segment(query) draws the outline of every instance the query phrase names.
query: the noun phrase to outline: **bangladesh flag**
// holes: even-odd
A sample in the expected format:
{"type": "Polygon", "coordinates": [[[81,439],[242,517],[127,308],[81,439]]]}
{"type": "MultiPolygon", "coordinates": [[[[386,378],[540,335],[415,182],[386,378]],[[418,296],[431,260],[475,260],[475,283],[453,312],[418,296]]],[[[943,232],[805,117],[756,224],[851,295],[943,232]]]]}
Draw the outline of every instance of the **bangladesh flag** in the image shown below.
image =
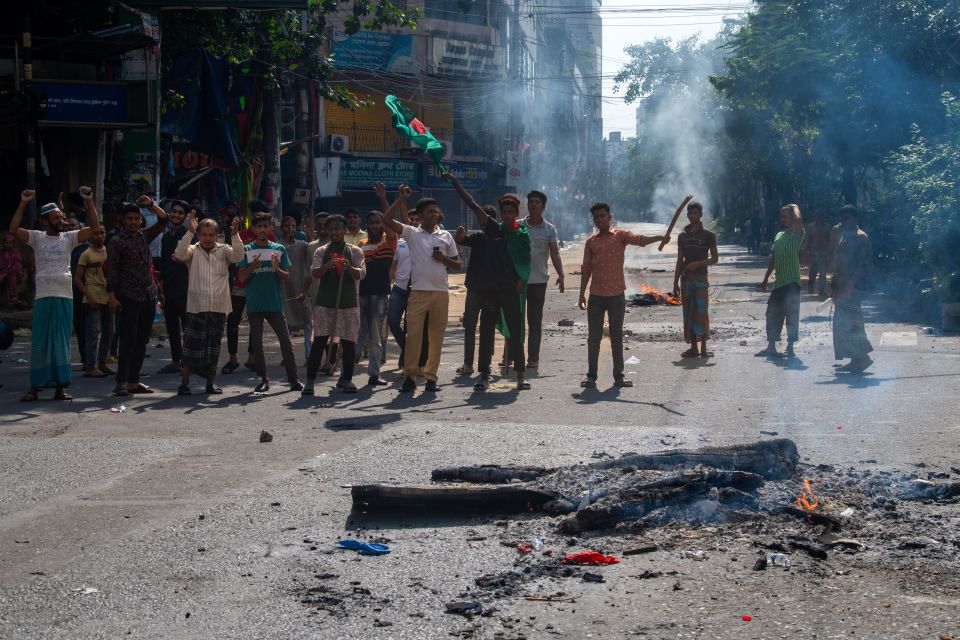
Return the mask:
{"type": "Polygon", "coordinates": [[[403,137],[418,145],[435,163],[441,173],[446,172],[441,163],[443,148],[439,141],[430,133],[422,122],[417,118],[415,113],[401,103],[397,97],[391,94],[385,98],[385,105],[392,111],[392,124],[396,131],[403,137]]]}

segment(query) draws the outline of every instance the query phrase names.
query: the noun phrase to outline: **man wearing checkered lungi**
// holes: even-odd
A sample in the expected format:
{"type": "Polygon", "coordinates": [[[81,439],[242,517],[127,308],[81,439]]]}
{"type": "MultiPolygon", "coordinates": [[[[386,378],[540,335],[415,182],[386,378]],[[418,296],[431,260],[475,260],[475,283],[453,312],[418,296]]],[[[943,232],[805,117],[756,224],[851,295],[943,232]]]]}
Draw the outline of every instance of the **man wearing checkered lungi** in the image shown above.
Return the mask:
{"type": "Polygon", "coordinates": [[[222,390],[214,385],[214,381],[227,314],[232,311],[229,265],[244,259],[244,249],[238,233],[239,217],[234,218],[231,224],[231,246],[217,242],[217,221],[207,218],[198,223],[192,211],[188,219],[188,230],[178,244],[174,254],[176,260],[187,265],[189,270],[189,288],[186,312],[186,321],[183,333],[182,382],[178,390],[179,395],[191,395],[189,379],[192,372],[206,379],[206,394],[221,394],[222,390]],[[197,244],[191,244],[193,237],[199,230],[199,240],[197,244]]]}

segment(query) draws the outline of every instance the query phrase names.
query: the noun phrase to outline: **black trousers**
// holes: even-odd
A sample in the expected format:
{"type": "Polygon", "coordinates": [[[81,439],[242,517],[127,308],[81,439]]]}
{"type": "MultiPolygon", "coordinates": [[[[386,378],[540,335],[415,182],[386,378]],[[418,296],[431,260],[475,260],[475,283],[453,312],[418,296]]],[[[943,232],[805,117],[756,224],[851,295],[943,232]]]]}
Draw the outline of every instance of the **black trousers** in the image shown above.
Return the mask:
{"type": "MultiPolygon", "coordinates": [[[[327,347],[329,336],[316,336],[313,340],[307,364],[307,381],[314,381],[321,366],[326,359],[327,347]]],[[[342,350],[341,364],[342,370],[341,379],[345,381],[351,381],[353,376],[356,362],[356,343],[340,339],[340,346],[342,350]]]]}
{"type": "Polygon", "coordinates": [[[496,324],[502,313],[506,321],[509,332],[512,337],[508,342],[509,346],[509,357],[514,363],[514,367],[517,372],[523,372],[525,368],[524,347],[523,341],[519,339],[522,328],[522,320],[520,312],[520,300],[515,288],[511,288],[480,292],[481,300],[480,335],[478,370],[483,374],[489,374],[493,355],[496,324]]]}
{"type": "Polygon", "coordinates": [[[467,291],[463,318],[464,338],[464,350],[463,365],[468,368],[473,368],[476,349],[476,335],[482,303],[481,293],[470,287],[467,291]]]}
{"type": "Polygon", "coordinates": [[[543,310],[545,302],[545,297],[548,283],[527,284],[527,298],[526,302],[528,338],[528,353],[529,361],[539,361],[542,332],[543,310]]]}
{"type": "Polygon", "coordinates": [[[186,317],[187,297],[173,299],[165,299],[163,307],[164,317],[169,339],[171,354],[171,358],[174,363],[180,363],[182,356],[182,330],[186,323],[186,317]]]}
{"type": "Polygon", "coordinates": [[[118,316],[120,340],[116,381],[118,385],[139,383],[139,378],[155,314],[156,300],[137,301],[121,296],[119,302],[121,307],[118,316]]]}
{"type": "MultiPolygon", "coordinates": [[[[246,303],[246,297],[231,295],[232,311],[227,317],[227,326],[226,330],[227,338],[228,352],[232,358],[238,353],[239,329],[243,313],[246,303]]],[[[253,353],[248,340],[248,354],[253,353]]]]}

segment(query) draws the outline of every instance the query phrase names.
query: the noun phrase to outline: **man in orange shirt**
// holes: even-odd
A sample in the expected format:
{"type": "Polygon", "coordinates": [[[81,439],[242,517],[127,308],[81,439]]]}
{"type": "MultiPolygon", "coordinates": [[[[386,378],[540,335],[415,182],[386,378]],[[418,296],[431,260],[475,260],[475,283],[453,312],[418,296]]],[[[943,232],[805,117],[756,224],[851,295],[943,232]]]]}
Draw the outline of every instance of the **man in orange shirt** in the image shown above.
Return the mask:
{"type": "Polygon", "coordinates": [[[590,206],[590,212],[597,231],[585,242],[581,274],[579,308],[587,311],[588,323],[588,376],[580,383],[583,388],[596,388],[599,353],[605,314],[607,315],[613,360],[614,385],[618,387],[632,387],[632,382],[624,379],[624,364],[622,339],[625,305],[624,253],[627,245],[645,246],[656,242],[669,241],[669,236],[645,236],[620,229],[611,228],[612,218],[609,205],[603,201],[590,206]],[[585,294],[590,283],[590,296],[588,300],[585,294]]]}

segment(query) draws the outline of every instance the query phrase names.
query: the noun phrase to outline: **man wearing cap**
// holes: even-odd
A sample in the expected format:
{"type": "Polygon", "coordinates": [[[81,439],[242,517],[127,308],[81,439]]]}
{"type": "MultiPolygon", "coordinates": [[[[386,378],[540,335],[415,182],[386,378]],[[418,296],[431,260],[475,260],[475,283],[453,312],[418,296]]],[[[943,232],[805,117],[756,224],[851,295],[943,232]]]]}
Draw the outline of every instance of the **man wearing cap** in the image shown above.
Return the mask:
{"type": "Polygon", "coordinates": [[[70,350],[70,339],[73,322],[73,285],[70,267],[71,251],[80,243],[86,241],[101,228],[91,189],[85,186],[78,189],[85,205],[88,227],[75,231],[64,231],[64,215],[56,204],[50,203],[41,208],[40,217],[46,221],[46,231],[27,230],[20,227],[27,206],[35,197],[35,191],[28,189],[22,192],[20,202],[12,218],[9,229],[20,241],[28,243],[35,252],[36,274],[36,298],[31,329],[30,390],[21,397],[21,401],[36,401],[42,387],[55,386],[54,398],[60,400],[73,399],[64,390],[72,381],[70,350]]]}

